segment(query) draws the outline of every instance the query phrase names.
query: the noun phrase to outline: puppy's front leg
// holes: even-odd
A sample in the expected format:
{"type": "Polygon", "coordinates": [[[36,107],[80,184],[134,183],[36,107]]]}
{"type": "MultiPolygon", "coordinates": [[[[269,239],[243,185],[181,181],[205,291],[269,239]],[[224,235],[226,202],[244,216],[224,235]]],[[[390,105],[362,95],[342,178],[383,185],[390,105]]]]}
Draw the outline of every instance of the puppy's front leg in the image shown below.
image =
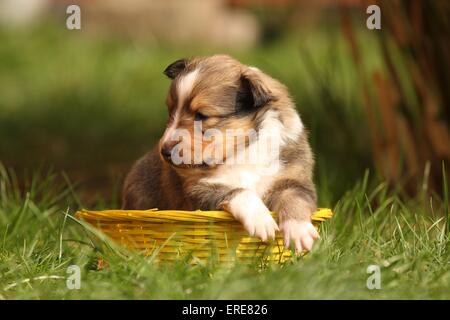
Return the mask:
{"type": "Polygon", "coordinates": [[[317,231],[311,222],[311,215],[316,209],[316,196],[314,186],[311,182],[303,183],[293,179],[287,179],[277,182],[271,193],[268,196],[266,202],[271,209],[279,214],[279,220],[280,228],[284,236],[284,245],[287,249],[290,245],[292,241],[295,245],[296,252],[299,253],[304,249],[308,251],[312,249],[313,243],[319,236],[317,231]]]}
{"type": "Polygon", "coordinates": [[[230,199],[221,203],[221,208],[231,213],[236,219],[242,223],[244,227],[251,236],[256,236],[260,238],[264,241],[275,238],[275,232],[279,230],[279,229],[275,221],[272,217],[268,209],[256,193],[247,189],[243,189],[237,193],[230,199]]]}
{"type": "Polygon", "coordinates": [[[200,207],[209,210],[220,209],[231,213],[237,220],[241,222],[248,233],[252,236],[256,236],[264,241],[275,238],[275,232],[279,230],[278,225],[272,217],[269,210],[256,193],[248,189],[240,188],[232,188],[223,185],[213,184],[201,185],[197,184],[194,189],[191,190],[190,195],[200,207]]]}

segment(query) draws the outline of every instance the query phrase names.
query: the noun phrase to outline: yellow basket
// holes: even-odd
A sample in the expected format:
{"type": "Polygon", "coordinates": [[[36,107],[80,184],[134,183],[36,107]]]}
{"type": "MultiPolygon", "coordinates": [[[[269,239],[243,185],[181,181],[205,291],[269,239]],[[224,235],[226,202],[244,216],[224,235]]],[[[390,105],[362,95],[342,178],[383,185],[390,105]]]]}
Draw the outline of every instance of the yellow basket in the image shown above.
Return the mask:
{"type": "MultiPolygon", "coordinates": [[[[263,242],[255,237],[249,237],[239,222],[234,219],[230,213],[222,211],[184,211],[152,209],[148,210],[113,210],[97,211],[81,210],[76,213],[77,218],[85,221],[100,230],[116,242],[129,248],[141,250],[148,254],[154,254],[158,261],[173,261],[187,254],[191,255],[194,261],[203,261],[215,256],[222,262],[231,262],[236,260],[253,261],[257,259],[264,261],[284,262],[291,257],[291,251],[283,249],[283,242],[281,233],[277,233],[275,241],[269,242],[263,242]]],[[[312,215],[313,224],[317,227],[324,221],[332,217],[331,209],[320,209],[312,215]]],[[[276,220],[276,214],[272,214],[276,220]]]]}

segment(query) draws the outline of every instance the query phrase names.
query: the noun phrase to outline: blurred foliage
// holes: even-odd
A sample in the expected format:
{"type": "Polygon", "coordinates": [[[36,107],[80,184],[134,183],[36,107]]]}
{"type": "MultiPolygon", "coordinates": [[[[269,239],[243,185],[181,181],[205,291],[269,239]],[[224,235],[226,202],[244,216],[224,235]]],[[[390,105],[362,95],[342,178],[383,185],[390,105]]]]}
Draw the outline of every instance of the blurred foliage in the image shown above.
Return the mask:
{"type": "MultiPolygon", "coordinates": [[[[97,190],[110,195],[112,187],[117,192],[122,178],[134,160],[151,148],[163,131],[166,118],[165,96],[170,82],[161,73],[168,64],[181,57],[219,53],[228,53],[245,63],[257,66],[288,86],[310,135],[311,142],[317,156],[317,183],[329,186],[329,199],[335,199],[354,182],[371,163],[367,131],[358,91],[360,87],[359,80],[354,70],[352,59],[342,35],[332,24],[312,31],[289,34],[248,51],[215,50],[199,45],[188,47],[169,47],[162,43],[144,42],[102,33],[87,34],[79,31],[69,31],[53,22],[21,30],[5,29],[0,31],[0,161],[17,169],[34,168],[38,165],[66,171],[71,181],[83,182],[83,189],[92,197],[97,190]]],[[[366,39],[366,64],[369,69],[380,64],[376,51],[376,38],[364,29],[366,39]]]]}
{"type": "Polygon", "coordinates": [[[448,43],[450,32],[450,3],[446,1],[396,1],[378,1],[382,14],[382,31],[376,32],[384,67],[369,71],[363,64],[367,58],[362,49],[366,47],[366,39],[357,37],[355,33],[356,23],[352,23],[349,10],[343,10],[342,30],[349,45],[362,86],[362,99],[370,131],[372,155],[378,171],[392,184],[398,184],[400,179],[408,191],[414,195],[417,191],[417,185],[422,182],[425,188],[442,190],[442,167],[444,163],[450,163],[450,96],[448,91],[450,83],[450,54],[448,43]]]}

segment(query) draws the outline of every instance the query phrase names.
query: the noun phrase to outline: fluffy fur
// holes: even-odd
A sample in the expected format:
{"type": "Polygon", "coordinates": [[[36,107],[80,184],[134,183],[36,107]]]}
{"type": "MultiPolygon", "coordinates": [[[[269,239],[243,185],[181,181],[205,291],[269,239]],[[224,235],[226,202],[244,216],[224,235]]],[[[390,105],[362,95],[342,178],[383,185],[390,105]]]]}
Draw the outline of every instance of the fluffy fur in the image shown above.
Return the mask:
{"type": "MultiPolygon", "coordinates": [[[[244,65],[228,56],[216,56],[177,60],[165,70],[165,74],[172,80],[167,98],[169,117],[166,130],[158,145],[135,164],[126,178],[123,191],[123,209],[146,209],[151,208],[189,210],[226,210],[242,223],[249,234],[258,236],[263,240],[273,239],[277,230],[283,231],[286,246],[294,243],[296,250],[310,249],[318,235],[310,220],[310,216],[316,209],[316,194],[312,178],[314,162],[306,131],[285,86],[256,68],[244,65]],[[238,155],[224,156],[208,163],[202,162],[175,165],[170,155],[176,144],[188,147],[199,160],[208,147],[223,148],[225,141],[193,141],[186,137],[172,140],[175,130],[184,129],[193,136],[195,120],[202,122],[202,132],[212,129],[224,132],[228,129],[257,130],[266,129],[270,132],[269,137],[276,140],[280,147],[279,154],[264,153],[255,149],[255,144],[244,140],[244,150],[251,153],[258,152],[258,163],[236,164],[234,160],[238,155]],[[279,225],[270,217],[270,211],[279,212],[279,225]],[[196,144],[201,147],[195,151],[191,146],[196,144]],[[274,167],[268,173],[267,167],[274,167]]],[[[233,141],[234,148],[239,143],[233,141]]]]}

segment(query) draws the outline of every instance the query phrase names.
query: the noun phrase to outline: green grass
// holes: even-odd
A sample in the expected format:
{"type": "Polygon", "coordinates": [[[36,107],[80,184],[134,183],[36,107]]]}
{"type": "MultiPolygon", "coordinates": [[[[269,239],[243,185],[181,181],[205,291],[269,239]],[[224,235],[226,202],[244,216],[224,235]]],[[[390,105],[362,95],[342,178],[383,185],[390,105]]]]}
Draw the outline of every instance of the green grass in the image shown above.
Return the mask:
{"type": "MultiPolygon", "coordinates": [[[[96,238],[92,232],[75,221],[72,216],[78,206],[73,190],[57,183],[54,175],[36,175],[25,187],[26,192],[19,192],[17,180],[2,167],[0,177],[0,298],[5,299],[315,299],[431,299],[450,299],[450,268],[449,233],[445,231],[444,203],[436,196],[422,201],[411,199],[405,202],[401,200],[400,194],[388,190],[384,184],[370,187],[368,176],[346,193],[334,208],[335,218],[322,225],[321,238],[310,255],[282,266],[270,265],[262,269],[254,265],[237,264],[227,268],[213,261],[192,267],[185,258],[171,265],[157,265],[154,258],[117,248],[102,237],[96,238]],[[81,268],[81,290],[69,290],[66,286],[67,268],[74,263],[81,268]],[[381,268],[381,290],[369,290],[366,286],[368,266],[374,264],[381,268]],[[99,257],[106,261],[106,267],[98,271],[96,264],[99,257]]],[[[325,198],[321,205],[327,205],[325,198]]]]}

